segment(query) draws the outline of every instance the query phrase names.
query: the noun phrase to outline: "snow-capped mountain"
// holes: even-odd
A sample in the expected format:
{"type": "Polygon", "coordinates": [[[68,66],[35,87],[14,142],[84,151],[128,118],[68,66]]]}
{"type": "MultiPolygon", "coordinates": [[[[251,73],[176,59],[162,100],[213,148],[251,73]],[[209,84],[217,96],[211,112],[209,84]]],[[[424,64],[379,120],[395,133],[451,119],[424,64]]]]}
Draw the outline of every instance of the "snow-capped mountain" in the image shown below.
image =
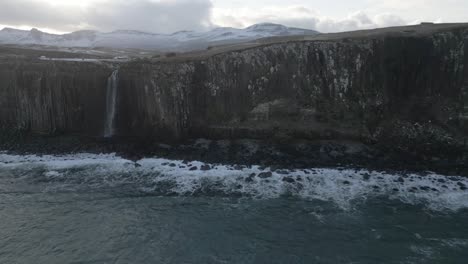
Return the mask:
{"type": "Polygon", "coordinates": [[[239,43],[267,37],[280,36],[305,35],[313,35],[319,33],[312,30],[288,27],[281,25],[269,23],[263,23],[251,26],[244,29],[240,29],[224,27],[220,27],[206,32],[182,31],[171,34],[158,34],[129,30],[119,30],[108,33],[88,30],[59,35],[46,33],[35,29],[29,31],[6,28],[0,31],[0,44],[37,45],[64,47],[97,48],[97,47],[139,49],[162,50],[188,50],[201,48],[205,48],[211,45],[230,44],[239,43]]]}

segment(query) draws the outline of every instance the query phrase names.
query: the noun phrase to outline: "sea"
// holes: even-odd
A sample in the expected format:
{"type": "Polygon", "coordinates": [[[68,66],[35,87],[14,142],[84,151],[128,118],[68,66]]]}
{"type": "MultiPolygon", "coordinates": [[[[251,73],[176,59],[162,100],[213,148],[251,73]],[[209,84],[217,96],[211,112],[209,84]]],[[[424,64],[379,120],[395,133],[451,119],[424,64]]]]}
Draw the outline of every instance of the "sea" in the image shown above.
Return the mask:
{"type": "Polygon", "coordinates": [[[468,178],[452,175],[441,175],[431,172],[402,172],[376,171],[359,168],[339,168],[275,169],[267,167],[201,163],[197,161],[168,160],[157,157],[131,161],[114,154],[22,155],[0,152],[0,263],[36,264],[154,263],[285,263],[468,263],[468,178]]]}

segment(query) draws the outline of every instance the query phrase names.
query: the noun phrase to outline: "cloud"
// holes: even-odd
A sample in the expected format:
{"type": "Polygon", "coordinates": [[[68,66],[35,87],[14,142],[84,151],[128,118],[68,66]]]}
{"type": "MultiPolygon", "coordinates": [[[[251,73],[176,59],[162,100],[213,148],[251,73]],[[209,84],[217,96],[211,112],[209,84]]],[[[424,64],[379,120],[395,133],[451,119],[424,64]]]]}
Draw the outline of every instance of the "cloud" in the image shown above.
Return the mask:
{"type": "Polygon", "coordinates": [[[134,29],[151,32],[168,33],[180,30],[200,30],[211,26],[211,16],[212,4],[210,0],[102,0],[86,6],[59,4],[51,4],[45,1],[31,0],[2,0],[0,11],[0,24],[21,26],[26,25],[43,28],[52,28],[59,31],[72,31],[82,29],[95,29],[105,31],[110,31],[118,29],[134,29]]]}
{"type": "Polygon", "coordinates": [[[284,24],[291,26],[307,28],[314,28],[318,22],[316,13],[309,9],[299,6],[290,6],[288,7],[271,7],[253,10],[248,8],[224,9],[214,8],[213,15],[213,23],[223,26],[246,27],[256,23],[265,22],[270,22],[284,24]]]}
{"type": "Polygon", "coordinates": [[[253,11],[244,8],[234,9],[215,9],[213,17],[214,23],[224,26],[229,26],[246,27],[252,24],[263,22],[270,22],[283,24],[289,26],[313,29],[323,32],[336,32],[392,26],[397,26],[404,25],[409,23],[400,17],[396,15],[388,13],[381,13],[370,17],[366,12],[360,11],[352,13],[346,17],[338,19],[320,15],[320,13],[302,6],[289,6],[287,7],[271,7],[253,11]]]}
{"type": "Polygon", "coordinates": [[[382,27],[397,26],[406,25],[410,23],[408,22],[398,16],[391,14],[386,13],[378,14],[372,17],[368,16],[365,12],[359,11],[348,16],[342,19],[318,18],[318,22],[316,26],[319,31],[326,32],[336,32],[356,30],[364,29],[368,29],[382,27]]]}
{"type": "Polygon", "coordinates": [[[102,30],[125,29],[136,29],[144,31],[163,33],[169,33],[181,30],[201,30],[211,26],[211,15],[212,3],[208,0],[162,0],[157,2],[148,0],[114,0],[99,6],[94,5],[88,8],[85,13],[86,21],[91,25],[102,30]]]}
{"type": "Polygon", "coordinates": [[[78,15],[65,7],[60,10],[56,10],[51,4],[38,2],[33,0],[2,0],[0,11],[0,24],[23,26],[24,25],[32,25],[36,27],[44,27],[57,26],[64,29],[71,26],[80,20],[78,15]]]}

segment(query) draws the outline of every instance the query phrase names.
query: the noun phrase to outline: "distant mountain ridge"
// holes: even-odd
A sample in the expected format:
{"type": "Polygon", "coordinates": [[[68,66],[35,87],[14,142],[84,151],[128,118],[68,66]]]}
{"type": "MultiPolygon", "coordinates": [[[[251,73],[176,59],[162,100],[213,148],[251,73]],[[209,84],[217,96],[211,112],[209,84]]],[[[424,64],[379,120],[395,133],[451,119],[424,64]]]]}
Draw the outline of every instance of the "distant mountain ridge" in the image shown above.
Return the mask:
{"type": "Polygon", "coordinates": [[[168,51],[166,50],[182,51],[205,48],[211,45],[232,44],[245,42],[267,37],[282,36],[305,35],[314,35],[319,33],[317,31],[291,27],[270,23],[261,23],[242,29],[226,27],[215,28],[209,31],[204,32],[188,31],[181,31],[170,34],[164,34],[150,33],[134,30],[117,30],[112,32],[106,33],[90,30],[77,31],[72,33],[60,35],[56,34],[52,34],[33,29],[29,31],[9,28],[5,28],[0,31],[0,44],[33,45],[38,45],[62,47],[70,47],[93,48],[101,47],[114,48],[141,49],[157,50],[168,51]]]}

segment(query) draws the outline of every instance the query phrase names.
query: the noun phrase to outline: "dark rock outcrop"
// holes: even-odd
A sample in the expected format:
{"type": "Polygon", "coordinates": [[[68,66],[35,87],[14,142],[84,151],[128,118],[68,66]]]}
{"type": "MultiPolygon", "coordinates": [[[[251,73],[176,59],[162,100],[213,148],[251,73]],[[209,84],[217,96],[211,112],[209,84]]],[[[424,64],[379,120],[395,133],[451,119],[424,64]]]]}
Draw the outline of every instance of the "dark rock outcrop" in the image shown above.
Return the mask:
{"type": "Polygon", "coordinates": [[[102,134],[106,107],[105,102],[107,78],[112,71],[108,66],[91,63],[72,62],[42,61],[21,57],[14,58],[0,58],[0,127],[8,129],[20,130],[49,135],[60,133],[75,133],[93,136],[102,134]]]}

